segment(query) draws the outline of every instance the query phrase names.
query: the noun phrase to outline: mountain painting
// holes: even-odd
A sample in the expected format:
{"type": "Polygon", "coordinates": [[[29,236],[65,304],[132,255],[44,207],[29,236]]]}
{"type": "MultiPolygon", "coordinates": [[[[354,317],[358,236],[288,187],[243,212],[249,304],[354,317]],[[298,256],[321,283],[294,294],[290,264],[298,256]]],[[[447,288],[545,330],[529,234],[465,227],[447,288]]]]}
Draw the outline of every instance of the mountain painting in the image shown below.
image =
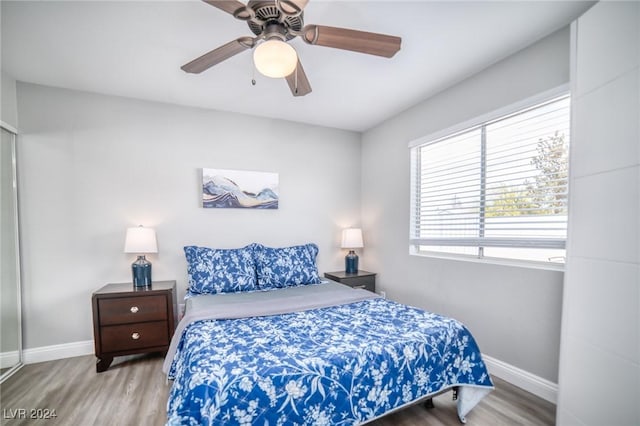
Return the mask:
{"type": "Polygon", "coordinates": [[[202,204],[204,208],[240,208],[263,209],[278,209],[278,203],[279,199],[278,192],[279,177],[277,173],[218,169],[208,169],[202,168],[202,204]]]}

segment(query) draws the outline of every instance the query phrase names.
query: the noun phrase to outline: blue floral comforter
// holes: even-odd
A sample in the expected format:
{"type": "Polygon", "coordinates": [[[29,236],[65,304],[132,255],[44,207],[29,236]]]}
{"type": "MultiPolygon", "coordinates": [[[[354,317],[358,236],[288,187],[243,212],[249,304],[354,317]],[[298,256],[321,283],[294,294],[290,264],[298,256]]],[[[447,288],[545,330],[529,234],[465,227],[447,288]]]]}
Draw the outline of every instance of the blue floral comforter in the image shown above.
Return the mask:
{"type": "MultiPolygon", "coordinates": [[[[188,324],[182,334],[168,373],[174,381],[168,403],[168,425],[353,425],[367,422],[397,408],[452,387],[469,385],[470,389],[481,391],[480,399],[493,388],[478,347],[468,330],[456,320],[380,298],[374,298],[346,304],[283,314],[230,319],[202,320],[188,324]]],[[[461,421],[470,409],[458,407],[461,421]]]]}

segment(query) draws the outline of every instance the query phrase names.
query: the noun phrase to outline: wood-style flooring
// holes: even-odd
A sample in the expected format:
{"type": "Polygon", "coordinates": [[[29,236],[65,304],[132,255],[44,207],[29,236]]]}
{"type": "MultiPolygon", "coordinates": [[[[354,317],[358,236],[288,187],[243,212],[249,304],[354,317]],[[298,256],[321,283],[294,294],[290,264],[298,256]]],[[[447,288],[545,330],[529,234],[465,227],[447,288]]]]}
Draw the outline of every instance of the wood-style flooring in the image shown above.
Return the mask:
{"type": "MultiPolygon", "coordinates": [[[[133,356],[116,358],[108,371],[99,374],[95,372],[95,357],[92,355],[27,365],[0,385],[1,425],[72,425],[145,426],[164,425],[166,421],[166,404],[170,387],[161,371],[162,359],[160,355],[133,356]],[[28,418],[53,414],[57,415],[48,419],[28,418]]],[[[467,417],[467,426],[553,425],[555,421],[555,405],[550,403],[494,377],[495,390],[473,409],[467,417]]],[[[375,426],[442,426],[446,425],[460,426],[451,391],[434,398],[435,408],[428,410],[421,405],[416,405],[389,415],[369,424],[375,426]]]]}

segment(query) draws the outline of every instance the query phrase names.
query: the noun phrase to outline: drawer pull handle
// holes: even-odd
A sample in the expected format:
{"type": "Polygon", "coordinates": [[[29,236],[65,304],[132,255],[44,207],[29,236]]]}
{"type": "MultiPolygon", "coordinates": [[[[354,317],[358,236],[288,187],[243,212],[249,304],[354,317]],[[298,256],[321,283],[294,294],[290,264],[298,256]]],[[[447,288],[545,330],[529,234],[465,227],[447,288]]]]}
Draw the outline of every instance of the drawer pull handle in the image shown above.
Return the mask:
{"type": "Polygon", "coordinates": [[[134,340],[138,340],[140,337],[140,333],[136,332],[134,332],[131,336],[132,339],[134,340]]]}
{"type": "Polygon", "coordinates": [[[133,313],[137,313],[139,310],[140,309],[136,306],[132,306],[130,309],[130,312],[133,313]]]}

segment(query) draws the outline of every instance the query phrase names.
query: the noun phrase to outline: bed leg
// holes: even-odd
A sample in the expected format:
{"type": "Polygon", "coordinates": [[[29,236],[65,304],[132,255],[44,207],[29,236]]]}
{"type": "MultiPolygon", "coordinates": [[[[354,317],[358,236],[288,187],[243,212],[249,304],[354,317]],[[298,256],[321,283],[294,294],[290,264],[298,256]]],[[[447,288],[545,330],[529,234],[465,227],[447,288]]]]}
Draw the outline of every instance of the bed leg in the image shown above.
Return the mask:
{"type": "MultiPolygon", "coordinates": [[[[459,388],[460,387],[456,386],[452,388],[453,397],[453,401],[457,401],[458,400],[458,396],[459,388]]],[[[459,419],[462,424],[466,424],[466,417],[459,414],[458,415],[459,419]]]]}
{"type": "Polygon", "coordinates": [[[424,406],[426,409],[430,409],[434,408],[434,405],[433,400],[431,397],[424,402],[424,406]]]}

